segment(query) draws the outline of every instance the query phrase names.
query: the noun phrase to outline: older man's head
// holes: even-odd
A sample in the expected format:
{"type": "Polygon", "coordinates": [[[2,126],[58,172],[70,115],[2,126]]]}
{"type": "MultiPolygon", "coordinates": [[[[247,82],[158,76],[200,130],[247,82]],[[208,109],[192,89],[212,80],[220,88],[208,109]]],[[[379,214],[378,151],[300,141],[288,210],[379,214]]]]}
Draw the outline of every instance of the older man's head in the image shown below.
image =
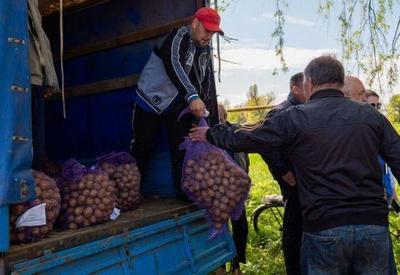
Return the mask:
{"type": "Polygon", "coordinates": [[[346,96],[356,101],[364,102],[366,100],[365,93],[366,95],[366,90],[361,80],[356,77],[352,76],[346,76],[345,79],[343,89],[342,89],[346,96]]]}

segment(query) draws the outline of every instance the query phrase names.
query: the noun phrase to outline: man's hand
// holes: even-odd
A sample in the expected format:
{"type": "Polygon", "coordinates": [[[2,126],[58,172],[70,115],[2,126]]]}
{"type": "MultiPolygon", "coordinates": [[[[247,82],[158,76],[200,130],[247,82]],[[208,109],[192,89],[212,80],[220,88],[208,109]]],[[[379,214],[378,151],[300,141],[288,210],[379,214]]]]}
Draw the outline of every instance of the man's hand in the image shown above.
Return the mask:
{"type": "Polygon", "coordinates": [[[190,130],[189,137],[190,137],[192,141],[207,141],[206,138],[206,134],[209,128],[210,127],[195,127],[190,130]]]}
{"type": "Polygon", "coordinates": [[[284,176],[283,174],[282,179],[290,186],[295,186],[296,184],[296,180],[293,173],[291,172],[293,171],[288,171],[284,176]]]}
{"type": "Polygon", "coordinates": [[[43,95],[45,99],[52,95],[52,89],[49,87],[45,87],[43,90],[43,95]]]}
{"type": "Polygon", "coordinates": [[[189,107],[192,113],[196,115],[196,116],[200,118],[201,117],[205,115],[205,106],[204,102],[200,99],[196,99],[190,102],[189,107]]]}

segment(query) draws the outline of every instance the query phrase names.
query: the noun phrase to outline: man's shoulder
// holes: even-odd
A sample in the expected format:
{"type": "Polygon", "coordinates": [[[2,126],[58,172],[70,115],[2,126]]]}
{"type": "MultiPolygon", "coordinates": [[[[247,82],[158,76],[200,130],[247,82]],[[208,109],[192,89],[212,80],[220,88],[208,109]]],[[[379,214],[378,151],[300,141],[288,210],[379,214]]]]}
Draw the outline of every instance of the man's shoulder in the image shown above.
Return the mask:
{"type": "Polygon", "coordinates": [[[286,99],[287,100],[285,100],[277,105],[267,113],[267,118],[269,118],[279,113],[288,109],[293,106],[294,106],[290,101],[286,99]]]}

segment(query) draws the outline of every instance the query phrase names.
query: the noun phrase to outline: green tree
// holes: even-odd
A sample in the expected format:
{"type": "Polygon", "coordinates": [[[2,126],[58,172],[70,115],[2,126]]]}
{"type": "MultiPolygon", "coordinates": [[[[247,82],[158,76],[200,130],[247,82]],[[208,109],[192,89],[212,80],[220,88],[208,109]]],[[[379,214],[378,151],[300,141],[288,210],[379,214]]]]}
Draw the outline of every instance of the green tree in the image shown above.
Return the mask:
{"type": "MultiPolygon", "coordinates": [[[[260,94],[258,88],[257,84],[252,84],[249,88],[247,95],[247,99],[245,103],[233,108],[248,107],[267,106],[271,104],[275,99],[276,95],[272,92],[264,94],[260,94]]],[[[242,124],[251,124],[256,123],[264,119],[266,115],[267,111],[266,109],[259,109],[261,110],[236,112],[232,112],[228,114],[228,119],[230,122],[242,124]]]]}
{"type": "Polygon", "coordinates": [[[393,95],[390,99],[390,100],[387,106],[387,114],[390,121],[395,124],[400,124],[400,95],[393,95]]]}

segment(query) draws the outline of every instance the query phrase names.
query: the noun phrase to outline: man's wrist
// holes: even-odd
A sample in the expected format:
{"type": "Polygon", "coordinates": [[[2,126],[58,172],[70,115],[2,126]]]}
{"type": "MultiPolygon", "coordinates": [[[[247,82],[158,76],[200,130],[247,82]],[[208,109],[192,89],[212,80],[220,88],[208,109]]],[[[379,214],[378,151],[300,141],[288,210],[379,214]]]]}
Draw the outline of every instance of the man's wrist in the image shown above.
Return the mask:
{"type": "Polygon", "coordinates": [[[197,99],[201,99],[200,98],[198,94],[193,94],[187,97],[187,99],[188,104],[189,104],[193,101],[197,99]]]}

